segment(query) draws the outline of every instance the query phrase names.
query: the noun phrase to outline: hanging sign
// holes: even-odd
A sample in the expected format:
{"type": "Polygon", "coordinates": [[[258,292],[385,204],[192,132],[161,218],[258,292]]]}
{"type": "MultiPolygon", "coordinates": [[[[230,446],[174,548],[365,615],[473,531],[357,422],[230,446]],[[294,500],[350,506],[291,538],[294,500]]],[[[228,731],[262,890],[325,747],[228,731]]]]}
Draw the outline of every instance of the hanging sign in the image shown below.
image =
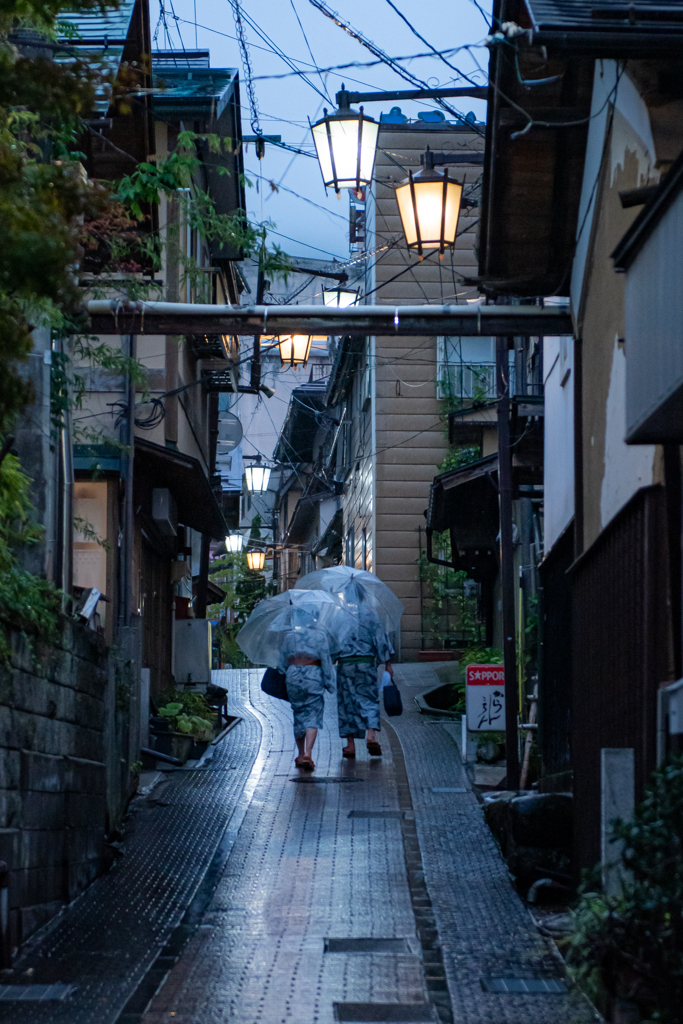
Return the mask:
{"type": "Polygon", "coordinates": [[[471,664],[466,666],[466,714],[468,731],[503,731],[505,727],[505,686],[504,665],[471,664]]]}

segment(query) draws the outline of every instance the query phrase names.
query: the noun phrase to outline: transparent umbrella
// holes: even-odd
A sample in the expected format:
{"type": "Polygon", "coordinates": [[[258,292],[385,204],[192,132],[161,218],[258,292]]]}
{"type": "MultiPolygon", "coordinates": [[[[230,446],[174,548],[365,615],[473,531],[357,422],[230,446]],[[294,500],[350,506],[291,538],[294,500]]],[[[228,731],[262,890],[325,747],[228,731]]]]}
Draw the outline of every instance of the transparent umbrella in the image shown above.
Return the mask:
{"type": "Polygon", "coordinates": [[[257,665],[277,666],[285,635],[293,629],[317,626],[327,634],[332,655],[337,653],[356,628],[355,618],[336,595],[317,590],[306,590],[299,589],[288,591],[263,600],[257,604],[247,621],[236,637],[238,644],[250,660],[257,665]]]}
{"type": "Polygon", "coordinates": [[[363,602],[375,611],[387,632],[397,631],[400,627],[401,616],[404,610],[403,605],[390,588],[372,573],[347,566],[341,565],[313,571],[297,581],[295,587],[308,590],[320,590],[339,596],[348,609],[358,613],[363,602]]]}

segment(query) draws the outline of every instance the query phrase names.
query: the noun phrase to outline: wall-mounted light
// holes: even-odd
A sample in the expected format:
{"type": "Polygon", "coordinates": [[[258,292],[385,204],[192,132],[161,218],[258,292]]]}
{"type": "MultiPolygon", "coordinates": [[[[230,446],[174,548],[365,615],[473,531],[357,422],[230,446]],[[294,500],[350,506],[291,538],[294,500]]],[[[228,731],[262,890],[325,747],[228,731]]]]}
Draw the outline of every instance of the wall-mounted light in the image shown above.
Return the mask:
{"type": "Polygon", "coordinates": [[[263,570],[265,563],[265,552],[263,551],[251,550],[253,551],[248,551],[246,555],[248,567],[250,570],[259,571],[263,570]]]}
{"type": "Polygon", "coordinates": [[[232,533],[225,537],[226,548],[228,552],[236,554],[242,551],[244,544],[244,538],[242,534],[236,533],[232,533]]]}
{"type": "Polygon", "coordinates": [[[302,335],[289,335],[280,337],[278,342],[282,367],[288,366],[292,368],[306,367],[310,353],[312,340],[312,336],[302,335]]]}
{"type": "Polygon", "coordinates": [[[421,260],[425,249],[438,249],[441,260],[446,248],[454,249],[462,195],[462,184],[449,177],[447,168],[442,175],[427,163],[425,169],[414,175],[410,171],[408,179],[396,189],[397,203],[408,248],[416,250],[421,260]]]}
{"type": "Polygon", "coordinates": [[[254,494],[262,494],[267,490],[271,473],[271,467],[260,464],[260,460],[256,462],[250,465],[246,466],[244,472],[248,491],[254,494]]]}
{"type": "Polygon", "coordinates": [[[338,196],[341,188],[350,188],[358,191],[372,182],[379,125],[374,119],[364,115],[362,105],[358,112],[350,108],[348,94],[342,84],[342,90],[337,94],[338,110],[330,116],[325,108],[323,118],[311,126],[315,146],[325,186],[334,189],[338,196]]]}
{"type": "Polygon", "coordinates": [[[323,290],[324,305],[339,308],[347,308],[356,304],[359,298],[359,291],[355,289],[340,287],[323,290]]]}

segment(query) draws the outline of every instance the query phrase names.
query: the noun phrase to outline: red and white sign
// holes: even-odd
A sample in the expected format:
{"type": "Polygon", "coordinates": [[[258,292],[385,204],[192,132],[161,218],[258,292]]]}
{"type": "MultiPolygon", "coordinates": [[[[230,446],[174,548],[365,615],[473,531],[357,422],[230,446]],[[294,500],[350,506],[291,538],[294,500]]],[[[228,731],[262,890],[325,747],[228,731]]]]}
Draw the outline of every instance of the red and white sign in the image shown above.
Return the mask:
{"type": "Polygon", "coordinates": [[[466,705],[467,727],[468,731],[501,731],[505,729],[505,680],[504,667],[500,665],[471,664],[466,666],[466,705]]]}

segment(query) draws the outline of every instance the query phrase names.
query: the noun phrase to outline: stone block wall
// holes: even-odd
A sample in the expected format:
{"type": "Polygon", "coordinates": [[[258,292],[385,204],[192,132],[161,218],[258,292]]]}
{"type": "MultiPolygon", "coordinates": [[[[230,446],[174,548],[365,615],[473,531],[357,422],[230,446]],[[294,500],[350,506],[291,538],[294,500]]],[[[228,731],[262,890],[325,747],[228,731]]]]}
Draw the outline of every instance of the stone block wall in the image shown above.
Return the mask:
{"type": "Polygon", "coordinates": [[[11,664],[0,667],[0,857],[10,868],[10,913],[13,947],[21,944],[40,926],[76,896],[101,872],[105,863],[104,839],[107,826],[107,775],[105,751],[106,708],[110,686],[107,649],[101,636],[82,626],[65,619],[60,644],[49,647],[16,634],[12,638],[11,664]]]}

